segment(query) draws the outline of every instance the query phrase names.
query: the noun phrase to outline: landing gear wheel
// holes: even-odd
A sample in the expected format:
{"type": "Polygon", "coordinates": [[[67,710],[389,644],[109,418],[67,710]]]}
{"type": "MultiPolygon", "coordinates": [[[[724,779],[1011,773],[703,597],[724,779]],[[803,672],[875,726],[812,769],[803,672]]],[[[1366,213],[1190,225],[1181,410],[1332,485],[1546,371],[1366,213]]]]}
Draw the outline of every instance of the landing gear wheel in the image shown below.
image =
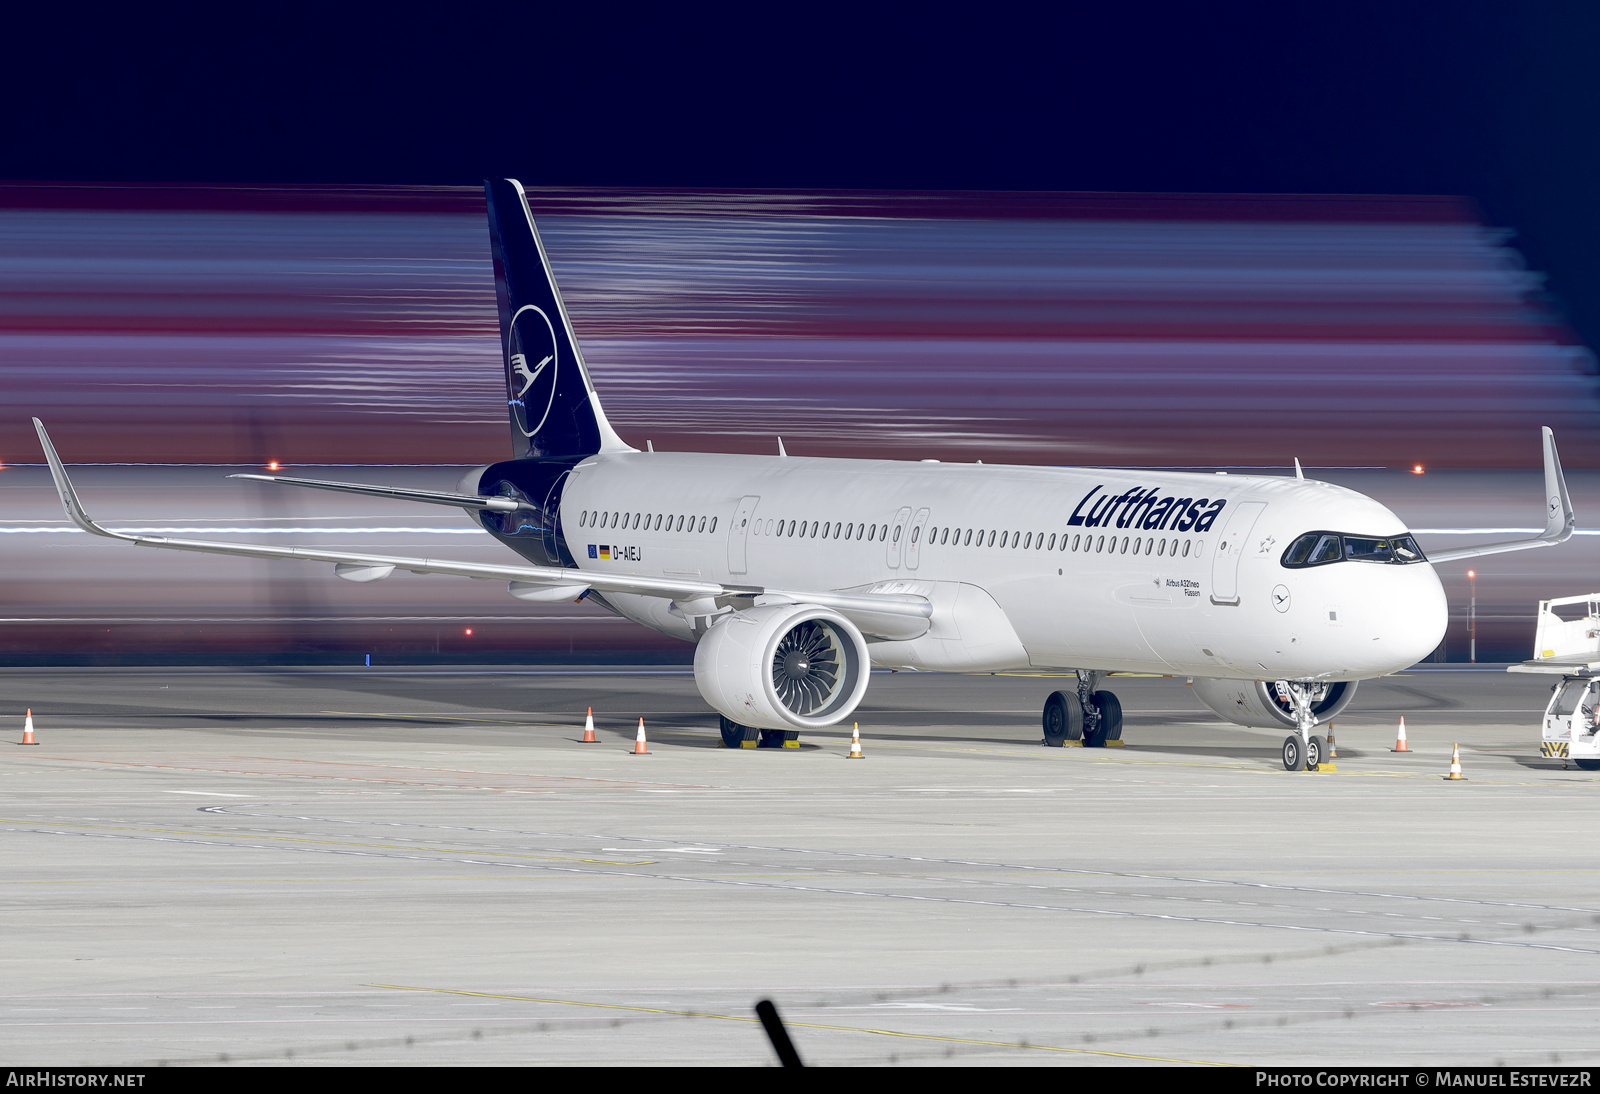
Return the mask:
{"type": "Polygon", "coordinates": [[[1600,770],[1600,759],[1576,759],[1573,761],[1581,770],[1592,771],[1600,770]]]}
{"type": "Polygon", "coordinates": [[[1058,691],[1051,694],[1044,706],[1043,717],[1044,744],[1050,747],[1061,747],[1068,741],[1082,739],[1084,725],[1084,714],[1077,695],[1058,691]]]}
{"type": "Polygon", "coordinates": [[[1311,735],[1306,751],[1306,770],[1317,770],[1322,762],[1326,761],[1329,755],[1329,747],[1325,738],[1319,735],[1311,735]]]}
{"type": "Polygon", "coordinates": [[[1282,748],[1282,761],[1285,770],[1293,772],[1306,770],[1307,762],[1306,751],[1298,734],[1293,734],[1285,738],[1282,748]]]}
{"type": "Polygon", "coordinates": [[[1118,697],[1112,692],[1101,690],[1093,693],[1091,699],[1101,713],[1101,730],[1102,746],[1107,742],[1116,741],[1120,742],[1123,722],[1122,709],[1118,697]]]}
{"type": "Polygon", "coordinates": [[[722,742],[724,747],[731,748],[756,747],[757,734],[755,730],[732,721],[723,715],[720,720],[720,729],[722,742]]]}

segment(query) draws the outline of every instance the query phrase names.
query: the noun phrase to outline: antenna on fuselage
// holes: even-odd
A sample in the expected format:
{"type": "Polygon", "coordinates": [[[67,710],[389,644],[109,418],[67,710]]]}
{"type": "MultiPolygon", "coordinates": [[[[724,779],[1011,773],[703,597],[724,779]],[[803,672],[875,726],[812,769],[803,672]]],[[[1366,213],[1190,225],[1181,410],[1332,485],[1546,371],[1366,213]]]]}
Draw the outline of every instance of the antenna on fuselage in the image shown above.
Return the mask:
{"type": "Polygon", "coordinates": [[[777,438],[778,448],[778,455],[781,457],[786,457],[787,453],[784,447],[781,436],[777,438]]]}
{"type": "Polygon", "coordinates": [[[1299,460],[1295,456],[1294,462],[1296,477],[1299,481],[1304,481],[1305,477],[1299,460]]]}

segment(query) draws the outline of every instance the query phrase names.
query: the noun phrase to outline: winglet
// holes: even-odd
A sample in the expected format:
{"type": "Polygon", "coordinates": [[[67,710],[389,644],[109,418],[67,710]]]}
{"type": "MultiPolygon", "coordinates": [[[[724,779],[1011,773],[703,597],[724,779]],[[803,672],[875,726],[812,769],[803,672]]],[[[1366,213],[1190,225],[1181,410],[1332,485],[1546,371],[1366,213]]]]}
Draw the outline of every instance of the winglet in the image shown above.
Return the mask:
{"type": "Polygon", "coordinates": [[[1547,521],[1545,530],[1534,538],[1428,553],[1429,560],[1435,564],[1494,554],[1561,544],[1574,535],[1576,519],[1557,453],[1553,432],[1547,425],[1542,430],[1547,521]]]}
{"type": "Polygon", "coordinates": [[[1542,538],[1553,544],[1564,542],[1573,534],[1576,524],[1576,519],[1558,456],[1552,429],[1547,426],[1542,427],[1545,486],[1547,505],[1547,526],[1542,538]]]}
{"type": "Polygon", "coordinates": [[[33,421],[44,451],[57,492],[68,516],[83,531],[111,538],[128,539],[134,538],[107,531],[89,518],[83,508],[68,477],[63,464],[52,443],[42,422],[36,416],[33,421]]]}

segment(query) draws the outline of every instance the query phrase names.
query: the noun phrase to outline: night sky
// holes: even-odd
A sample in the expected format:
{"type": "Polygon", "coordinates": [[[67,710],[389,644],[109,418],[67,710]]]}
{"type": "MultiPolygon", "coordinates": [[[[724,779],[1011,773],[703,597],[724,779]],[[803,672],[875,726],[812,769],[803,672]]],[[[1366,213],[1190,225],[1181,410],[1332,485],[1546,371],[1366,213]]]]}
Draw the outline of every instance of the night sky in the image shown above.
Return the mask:
{"type": "Polygon", "coordinates": [[[1,81],[0,179],[410,183],[470,183],[500,173],[537,185],[1453,194],[1475,198],[1491,223],[1511,227],[1591,347],[1600,333],[1600,154],[1594,138],[1600,95],[1600,8],[1583,3],[1460,3],[1308,5],[1089,5],[993,5],[951,10],[903,5],[641,10],[616,4],[552,15],[554,5],[388,6],[332,12],[320,5],[190,9],[185,17],[153,15],[144,7],[9,15],[1,81]]]}
{"type": "MultiPolygon", "coordinates": [[[[70,462],[472,464],[504,457],[507,439],[480,180],[505,175],[527,186],[606,407],[628,441],[709,450],[1055,464],[1258,466],[1280,471],[1294,458],[1457,502],[1489,490],[1495,520],[1519,523],[1527,490],[1493,491],[1493,469],[1537,467],[1537,424],[1553,425],[1570,469],[1600,468],[1600,7],[1560,4],[1143,6],[1113,16],[1093,9],[809,8],[551,15],[529,4],[418,14],[402,5],[354,15],[320,8],[220,9],[178,19],[136,10],[10,15],[0,43],[0,457],[15,647],[195,652],[221,641],[200,616],[234,616],[239,647],[437,650],[443,621],[482,622],[505,650],[526,647],[531,632],[559,654],[640,640],[420,584],[380,610],[315,575],[159,570],[86,591],[84,572],[101,573],[61,524],[27,415],[45,416],[70,462]],[[1408,480],[1413,460],[1463,477],[1408,480]]],[[[87,469],[99,505],[122,503],[143,520],[306,521],[300,502],[202,485],[198,470],[87,469]]],[[[1588,552],[1551,553],[1551,571],[1482,567],[1508,651],[1523,649],[1535,598],[1590,588],[1588,552]]],[[[1419,494],[1402,507],[1416,527],[1460,524],[1419,494]]],[[[463,550],[457,525],[405,529],[463,550]]]]}

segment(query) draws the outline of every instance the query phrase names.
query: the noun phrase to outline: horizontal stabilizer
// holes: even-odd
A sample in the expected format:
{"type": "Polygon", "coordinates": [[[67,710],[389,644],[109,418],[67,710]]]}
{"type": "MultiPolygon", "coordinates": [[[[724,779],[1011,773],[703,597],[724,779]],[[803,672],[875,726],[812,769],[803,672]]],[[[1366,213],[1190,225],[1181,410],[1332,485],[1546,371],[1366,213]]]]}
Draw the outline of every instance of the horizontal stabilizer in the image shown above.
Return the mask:
{"type": "Polygon", "coordinates": [[[226,476],[230,478],[267,482],[431,504],[447,505],[470,509],[501,511],[513,511],[527,506],[511,498],[495,496],[424,490],[257,474],[240,473],[226,476]]]}

